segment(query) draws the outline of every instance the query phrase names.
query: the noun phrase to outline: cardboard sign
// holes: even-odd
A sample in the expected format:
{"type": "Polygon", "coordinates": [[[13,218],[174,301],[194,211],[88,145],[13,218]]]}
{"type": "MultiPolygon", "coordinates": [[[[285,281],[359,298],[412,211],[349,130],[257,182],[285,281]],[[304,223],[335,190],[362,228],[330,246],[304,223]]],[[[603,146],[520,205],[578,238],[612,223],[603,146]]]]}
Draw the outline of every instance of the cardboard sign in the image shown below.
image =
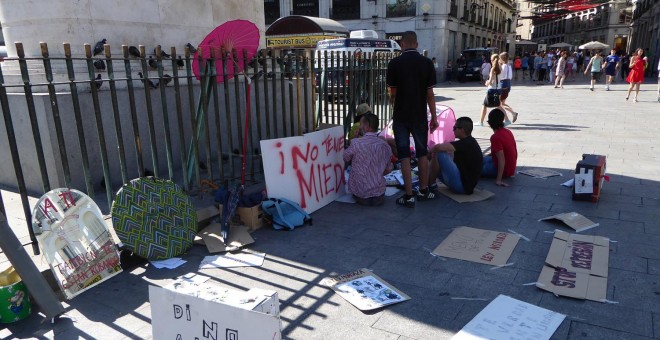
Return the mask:
{"type": "Polygon", "coordinates": [[[542,308],[504,295],[499,295],[452,338],[452,340],[479,339],[507,340],[512,339],[533,339],[538,340],[549,339],[565,319],[565,315],[542,308]]]}
{"type": "Polygon", "coordinates": [[[551,177],[557,176],[561,176],[561,173],[558,172],[553,170],[547,169],[536,168],[534,169],[527,169],[518,171],[518,173],[530,176],[532,177],[545,179],[551,177]]]}
{"type": "Polygon", "coordinates": [[[557,230],[555,234],[543,268],[536,286],[559,295],[602,302],[606,300],[609,253],[609,239],[604,237],[596,236],[571,234],[557,230]]]}
{"type": "MultiPolygon", "coordinates": [[[[225,289],[219,289],[210,285],[197,285],[189,283],[176,285],[181,288],[173,290],[153,286],[149,286],[149,300],[151,307],[152,330],[154,339],[281,339],[281,328],[279,315],[268,314],[258,310],[258,306],[266,302],[262,299],[259,303],[254,303],[255,299],[246,299],[249,295],[244,292],[235,292],[225,289]],[[250,301],[250,304],[240,304],[244,301],[250,301]]],[[[278,295],[274,292],[274,301],[278,295]]]]}
{"type": "Polygon", "coordinates": [[[209,253],[223,252],[236,250],[248,244],[254,243],[254,240],[249,233],[247,227],[243,226],[230,226],[230,230],[228,236],[228,241],[226,246],[221,236],[221,225],[218,223],[213,223],[202,230],[196,235],[196,243],[205,244],[209,253]],[[197,237],[201,238],[201,242],[197,241],[197,237]]]}
{"type": "Polygon", "coordinates": [[[311,213],[330,203],[345,193],[343,150],[344,150],[344,138],[343,127],[339,126],[306,134],[302,136],[260,141],[267,190],[269,197],[286,198],[299,204],[306,212],[311,213]]]}
{"type": "Polygon", "coordinates": [[[495,194],[487,190],[480,190],[475,188],[472,194],[468,195],[464,194],[458,194],[451,191],[447,186],[443,185],[439,185],[438,190],[444,195],[459,203],[476,202],[486,200],[495,195],[495,194]]]}
{"type": "Polygon", "coordinates": [[[520,238],[518,235],[502,232],[492,231],[467,227],[458,227],[439,245],[433,250],[433,254],[445,257],[498,266],[506,264],[508,259],[512,253],[520,238]]]}
{"type": "Polygon", "coordinates": [[[581,168],[579,173],[575,173],[574,192],[578,194],[593,194],[593,170],[589,169],[581,168]]]}
{"type": "Polygon", "coordinates": [[[577,232],[580,232],[600,225],[590,220],[584,216],[575,212],[571,212],[569,213],[563,213],[540,219],[539,221],[557,220],[562,222],[577,232]]]}
{"type": "Polygon", "coordinates": [[[410,297],[397,289],[367,269],[358,269],[360,270],[330,278],[325,279],[320,283],[331,288],[337,293],[360,310],[365,311],[371,310],[411,299],[410,297]]]}
{"type": "Polygon", "coordinates": [[[117,249],[99,208],[91,198],[77,190],[65,188],[60,188],[49,191],[41,197],[32,211],[32,227],[39,243],[40,248],[49,264],[59,286],[66,297],[70,299],[90,288],[116,275],[122,271],[117,249]]]}

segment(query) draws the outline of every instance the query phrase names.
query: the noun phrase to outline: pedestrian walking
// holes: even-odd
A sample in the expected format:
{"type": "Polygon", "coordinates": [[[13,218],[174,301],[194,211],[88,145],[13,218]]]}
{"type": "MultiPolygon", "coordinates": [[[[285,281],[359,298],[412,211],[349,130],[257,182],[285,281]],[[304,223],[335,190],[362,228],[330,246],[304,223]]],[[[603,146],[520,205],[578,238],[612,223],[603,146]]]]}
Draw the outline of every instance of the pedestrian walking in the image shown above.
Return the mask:
{"type": "Polygon", "coordinates": [[[584,74],[586,77],[586,75],[589,70],[588,66],[591,60],[591,56],[588,52],[584,52],[586,53],[583,58],[583,65],[582,65],[584,69],[584,74]]]}
{"type": "Polygon", "coordinates": [[[546,69],[547,63],[547,57],[544,52],[540,52],[538,57],[536,58],[539,58],[539,62],[536,67],[537,77],[537,85],[542,85],[545,78],[546,69]]]}
{"type": "MultiPolygon", "coordinates": [[[[529,57],[528,53],[525,53],[521,60],[522,76],[522,80],[525,80],[525,75],[528,71],[529,65],[529,57]]],[[[530,73],[530,80],[531,78],[531,71],[530,73]]]]}
{"type": "Polygon", "coordinates": [[[566,60],[565,76],[564,80],[570,80],[571,76],[575,77],[574,76],[575,72],[574,66],[575,68],[576,58],[576,54],[574,53],[566,52],[567,55],[566,60]]]}
{"type": "Polygon", "coordinates": [[[482,81],[486,81],[489,77],[490,72],[491,68],[492,67],[490,62],[485,58],[482,59],[481,71],[481,75],[482,81]]]}
{"type": "Polygon", "coordinates": [[[553,83],[553,67],[555,58],[555,54],[551,53],[547,53],[547,65],[546,69],[548,77],[548,83],[553,83]]]}
{"type": "Polygon", "coordinates": [[[616,54],[616,50],[612,48],[610,55],[607,56],[604,61],[604,65],[606,76],[606,90],[609,91],[610,89],[610,84],[615,80],[616,74],[619,68],[620,64],[620,58],[616,54]]]}
{"type": "Polygon", "coordinates": [[[504,52],[499,55],[501,66],[501,74],[499,78],[499,87],[502,91],[500,98],[500,107],[505,113],[505,123],[509,122],[507,125],[512,122],[516,122],[518,115],[513,109],[513,108],[505,103],[508,97],[511,90],[511,82],[513,75],[512,67],[509,63],[508,53],[504,52]],[[511,122],[506,114],[506,111],[511,112],[512,119],[511,122]]]}
{"type": "Polygon", "coordinates": [[[625,80],[629,73],[630,56],[626,53],[624,53],[621,59],[621,79],[625,81],[625,80]]]}
{"type": "Polygon", "coordinates": [[[591,75],[590,90],[593,91],[596,80],[600,77],[600,74],[602,70],[603,60],[599,52],[595,52],[594,56],[590,60],[588,65],[587,65],[584,73],[586,75],[588,71],[591,71],[591,75]]]}
{"type": "Polygon", "coordinates": [[[556,64],[555,72],[556,72],[555,88],[563,88],[563,83],[566,76],[567,60],[566,52],[562,52],[558,61],[556,64]]]}
{"type": "Polygon", "coordinates": [[[634,102],[638,102],[638,96],[640,84],[644,81],[644,74],[647,63],[648,58],[644,56],[644,49],[638,48],[635,53],[631,58],[630,65],[630,72],[626,80],[630,83],[626,98],[627,101],[632,90],[635,89],[635,93],[634,102]]]}
{"type": "Polygon", "coordinates": [[[479,126],[483,126],[486,113],[488,105],[488,92],[499,88],[499,77],[501,73],[501,68],[499,59],[499,55],[493,54],[491,57],[491,64],[492,66],[488,78],[484,84],[487,88],[486,98],[484,100],[482,107],[482,113],[481,111],[479,126]]]}
{"type": "Polygon", "coordinates": [[[514,64],[515,80],[516,80],[520,79],[520,75],[522,68],[522,62],[519,56],[516,56],[513,63],[514,64]]]}
{"type": "Polygon", "coordinates": [[[390,100],[394,100],[393,121],[393,129],[398,157],[401,161],[401,169],[404,180],[405,193],[396,200],[397,204],[414,209],[416,199],[423,200],[433,199],[435,194],[428,189],[429,170],[427,161],[419,162],[420,189],[417,195],[413,195],[412,186],[410,139],[411,134],[414,140],[416,156],[422,159],[428,154],[427,146],[429,130],[433,132],[438,126],[433,88],[436,84],[436,78],[432,61],[421,55],[417,50],[418,45],[416,32],[407,31],[402,34],[401,45],[403,53],[390,61],[387,67],[386,82],[390,91],[390,100]],[[427,106],[431,115],[431,121],[427,122],[427,106]]]}

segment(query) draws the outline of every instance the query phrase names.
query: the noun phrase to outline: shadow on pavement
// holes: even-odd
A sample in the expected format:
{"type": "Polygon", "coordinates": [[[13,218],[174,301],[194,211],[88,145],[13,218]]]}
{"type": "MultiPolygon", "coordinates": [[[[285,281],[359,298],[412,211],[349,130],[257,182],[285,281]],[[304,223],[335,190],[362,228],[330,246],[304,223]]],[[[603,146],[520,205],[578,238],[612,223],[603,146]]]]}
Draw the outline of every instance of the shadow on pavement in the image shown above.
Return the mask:
{"type": "Polygon", "coordinates": [[[586,129],[589,127],[583,126],[568,125],[552,124],[523,124],[517,123],[511,126],[517,130],[532,130],[555,131],[582,131],[582,129],[586,129]]]}

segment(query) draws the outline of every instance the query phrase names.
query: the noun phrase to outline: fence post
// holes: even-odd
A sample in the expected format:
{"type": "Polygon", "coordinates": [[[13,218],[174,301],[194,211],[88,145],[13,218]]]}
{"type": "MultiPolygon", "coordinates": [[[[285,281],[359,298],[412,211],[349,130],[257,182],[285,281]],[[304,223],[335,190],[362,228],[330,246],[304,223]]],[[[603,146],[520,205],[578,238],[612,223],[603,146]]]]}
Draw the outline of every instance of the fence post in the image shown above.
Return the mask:
{"type": "Polygon", "coordinates": [[[150,143],[150,148],[154,170],[153,169],[154,176],[160,178],[158,155],[155,133],[153,114],[150,91],[150,86],[148,76],[148,70],[145,49],[145,45],[139,45],[141,63],[142,75],[141,79],[144,87],[145,99],[147,114],[148,131],[150,143]]]}
{"type": "Polygon", "coordinates": [[[165,145],[168,174],[169,179],[172,180],[174,176],[172,153],[171,137],[168,111],[167,104],[166,92],[165,90],[166,84],[163,84],[163,69],[162,60],[161,47],[159,44],[155,49],[157,68],[157,72],[159,79],[158,87],[160,88],[161,108],[164,130],[165,145]]]}
{"type": "Polygon", "coordinates": [[[139,126],[135,102],[134,87],[131,73],[132,71],[129,58],[128,45],[122,45],[122,51],[124,59],[124,66],[127,84],[127,89],[129,100],[130,112],[136,152],[136,158],[139,177],[144,176],[145,168],[144,168],[142,148],[142,143],[139,130],[139,126]]]}
{"type": "Polygon", "coordinates": [[[108,79],[111,95],[111,99],[115,128],[115,133],[117,140],[117,145],[119,160],[119,166],[123,184],[128,183],[128,177],[127,172],[125,152],[122,129],[121,126],[121,120],[118,106],[117,95],[113,65],[111,57],[110,44],[104,44],[104,51],[107,68],[108,79]]]}

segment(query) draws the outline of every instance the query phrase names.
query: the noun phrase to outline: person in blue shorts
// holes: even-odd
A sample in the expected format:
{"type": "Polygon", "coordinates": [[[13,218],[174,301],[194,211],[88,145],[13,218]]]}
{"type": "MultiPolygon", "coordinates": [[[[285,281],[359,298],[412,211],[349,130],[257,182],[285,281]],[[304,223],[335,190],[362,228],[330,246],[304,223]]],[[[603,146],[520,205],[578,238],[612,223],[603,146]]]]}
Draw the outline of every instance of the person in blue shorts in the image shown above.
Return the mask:
{"type": "Polygon", "coordinates": [[[606,57],[604,61],[604,65],[606,76],[606,90],[609,91],[611,83],[614,79],[620,66],[620,57],[616,54],[616,50],[612,48],[611,54],[606,57]]]}

